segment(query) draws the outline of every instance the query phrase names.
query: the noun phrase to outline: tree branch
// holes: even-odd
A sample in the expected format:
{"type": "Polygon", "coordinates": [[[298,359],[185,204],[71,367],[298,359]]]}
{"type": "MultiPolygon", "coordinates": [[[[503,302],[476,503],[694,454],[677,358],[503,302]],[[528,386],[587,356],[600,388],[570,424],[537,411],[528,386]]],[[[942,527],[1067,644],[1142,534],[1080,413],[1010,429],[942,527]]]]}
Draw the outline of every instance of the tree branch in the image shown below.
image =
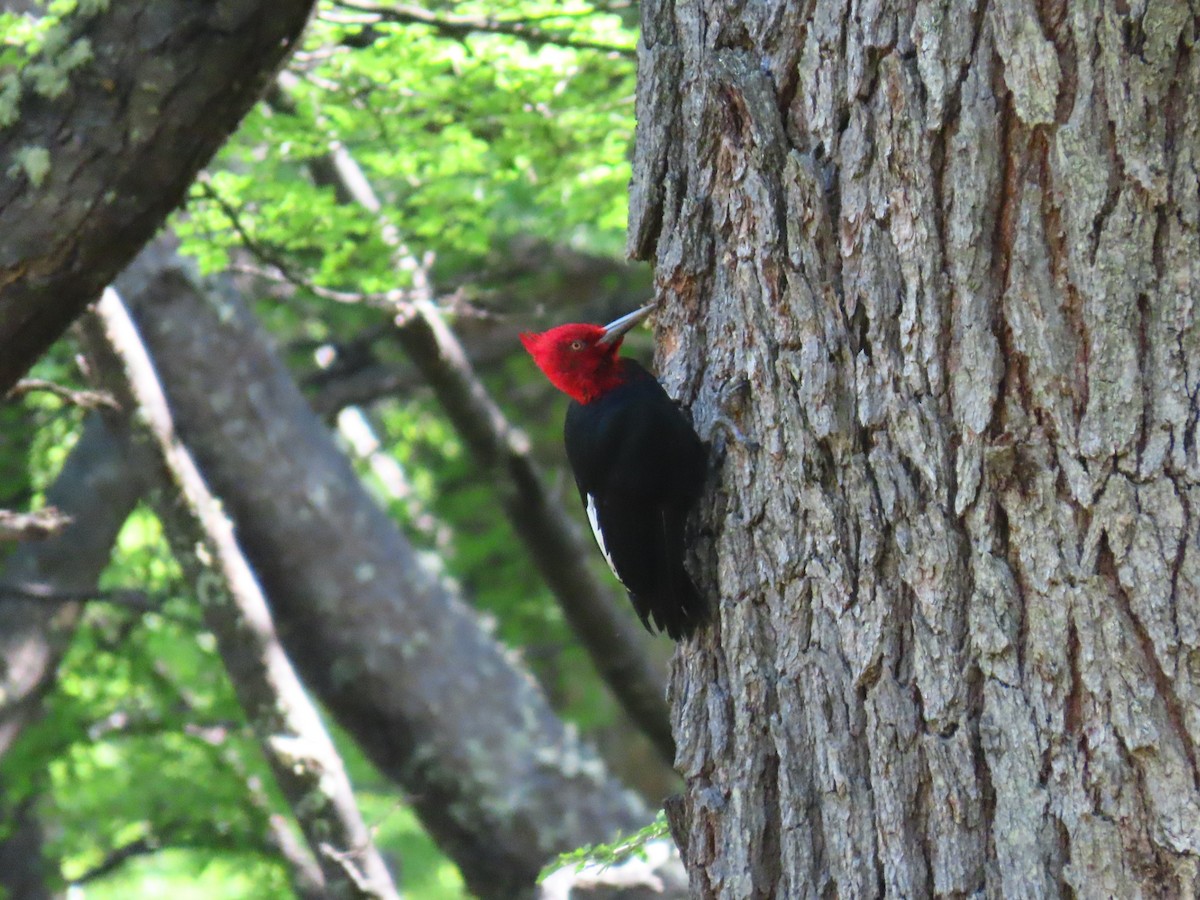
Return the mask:
{"type": "Polygon", "coordinates": [[[0,147],[0,231],[0,395],[4,394],[134,255],[182,198],[189,183],[246,113],[293,44],[308,16],[312,0],[230,0],[220,3],[196,3],[191,0],[114,0],[86,5],[60,25],[52,49],[30,60],[6,85],[0,147]]]}
{"type": "Polygon", "coordinates": [[[269,594],[281,637],[312,688],[384,773],[404,785],[425,827],[461,867],[471,889],[485,897],[505,897],[528,891],[547,856],[644,824],[645,808],[607,773],[602,763],[554,715],[525,672],[519,669],[375,503],[289,376],[240,296],[230,291],[214,304],[164,242],[151,246],[120,282],[170,399],[179,430],[237,528],[239,544],[269,594]]]}
{"type": "MultiPolygon", "coordinates": [[[[146,487],[140,453],[128,440],[128,427],[116,420],[108,426],[96,415],[87,419],[83,433],[47,493],[47,501],[67,515],[71,522],[59,533],[47,540],[20,544],[5,561],[0,580],[18,584],[39,583],[57,595],[90,594],[109,559],[118,532],[146,487]]],[[[57,665],[71,638],[81,605],[77,602],[49,603],[39,600],[6,599],[0,603],[0,758],[34,713],[43,694],[53,682],[57,665]]]]}
{"type": "Polygon", "coordinates": [[[356,897],[393,898],[398,895],[358,813],[344,767],[282,649],[258,582],[236,543],[231,525],[205,484],[187,449],[178,441],[172,416],[151,362],[133,324],[115,292],[109,289],[85,324],[85,335],[96,370],[125,407],[140,409],[167,486],[157,510],[178,561],[197,591],[207,624],[213,632],[237,694],[275,776],[319,862],[325,858],[319,849],[328,841],[353,851],[364,872],[359,878],[349,878],[344,865],[321,865],[327,885],[356,897]]]}
{"type": "Polygon", "coordinates": [[[101,861],[70,881],[71,887],[78,887],[106,876],[117,870],[128,861],[139,856],[151,855],[160,851],[161,845],[157,840],[146,836],[142,836],[110,850],[101,861]]]}
{"type": "Polygon", "coordinates": [[[378,293],[345,291],[328,288],[317,284],[308,277],[294,271],[290,264],[279,254],[253,236],[243,222],[239,211],[223,197],[204,179],[199,182],[202,194],[220,208],[247,251],[277,274],[259,269],[243,270],[254,276],[280,281],[308,292],[319,298],[345,304],[368,304],[390,309],[406,304],[409,292],[399,289],[378,293]]]}
{"type": "Polygon", "coordinates": [[[116,409],[116,400],[104,391],[77,390],[43,379],[23,379],[11,388],[4,399],[11,400],[31,393],[42,392],[53,394],[68,404],[89,410],[98,409],[104,407],[116,409]]]}
{"type": "Polygon", "coordinates": [[[441,35],[460,40],[474,33],[487,33],[511,36],[533,46],[555,45],[574,49],[602,52],[632,60],[636,60],[636,49],[628,46],[576,38],[569,33],[549,30],[533,24],[528,19],[501,19],[485,16],[462,15],[438,12],[407,4],[380,4],[362,0],[338,0],[334,7],[369,15],[372,21],[380,21],[428,26],[441,35]]]}
{"type": "Polygon", "coordinates": [[[0,509],[0,541],[19,541],[40,540],[55,536],[71,523],[71,518],[52,505],[32,512],[22,513],[0,509]]]}
{"type": "Polygon", "coordinates": [[[177,614],[163,608],[163,598],[155,599],[143,591],[131,589],[96,590],[65,590],[45,582],[0,582],[0,599],[15,598],[56,603],[79,603],[94,602],[107,603],[138,612],[150,612],[193,629],[203,625],[197,617],[177,614]]]}

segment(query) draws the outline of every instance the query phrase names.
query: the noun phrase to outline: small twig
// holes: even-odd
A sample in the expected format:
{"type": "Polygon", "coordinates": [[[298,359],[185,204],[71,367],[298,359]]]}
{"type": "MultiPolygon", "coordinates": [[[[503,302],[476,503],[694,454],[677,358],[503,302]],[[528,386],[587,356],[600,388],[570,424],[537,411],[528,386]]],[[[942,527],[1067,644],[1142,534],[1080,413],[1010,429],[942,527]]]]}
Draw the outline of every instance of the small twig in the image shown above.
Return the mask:
{"type": "Polygon", "coordinates": [[[54,536],[62,531],[73,520],[55,507],[51,506],[36,511],[28,512],[18,512],[0,509],[0,541],[42,540],[54,536]]]}
{"type": "Polygon", "coordinates": [[[270,267],[265,268],[244,263],[232,263],[227,270],[237,274],[244,274],[300,288],[319,298],[345,304],[359,304],[388,309],[402,308],[411,301],[408,290],[398,288],[380,292],[362,292],[342,291],[321,286],[280,266],[277,262],[262,256],[257,247],[246,245],[247,250],[270,267]]]}
{"type": "Polygon", "coordinates": [[[325,287],[294,271],[282,257],[253,236],[242,221],[239,211],[215,190],[210,183],[202,179],[198,182],[202,194],[216,204],[229,221],[233,230],[250,253],[268,266],[271,270],[264,270],[243,264],[232,266],[231,270],[286,283],[303,290],[319,298],[345,304],[365,304],[392,310],[403,307],[411,301],[409,290],[397,288],[382,292],[359,292],[343,291],[325,287]]]}
{"type": "Polygon", "coordinates": [[[628,46],[576,38],[569,33],[549,30],[534,25],[527,19],[499,19],[483,16],[445,14],[415,6],[403,4],[383,5],[364,0],[341,0],[334,5],[341,9],[377,16],[379,21],[428,26],[446,37],[461,39],[472,33],[489,33],[510,36],[535,46],[550,45],[608,53],[629,59],[636,59],[636,50],[628,46]]]}
{"type": "Polygon", "coordinates": [[[69,879],[68,884],[73,887],[93,881],[111,873],[133,858],[156,853],[169,849],[183,849],[234,852],[248,852],[276,858],[275,848],[253,838],[224,836],[214,831],[199,839],[189,836],[186,822],[172,820],[153,833],[134,839],[111,850],[99,863],[75,878],[69,879]]]}
{"type": "Polygon", "coordinates": [[[108,408],[119,411],[119,406],[113,396],[105,391],[72,389],[48,380],[28,378],[17,382],[4,397],[9,400],[37,392],[49,393],[61,399],[68,404],[87,410],[108,408]]]}
{"type": "Polygon", "coordinates": [[[346,876],[365,897],[373,897],[377,895],[364,875],[360,870],[355,858],[362,855],[362,850],[339,850],[326,842],[322,842],[319,846],[322,854],[340,867],[346,876]]]}
{"type": "Polygon", "coordinates": [[[140,612],[152,612],[168,620],[193,628],[202,627],[198,618],[173,613],[164,609],[163,603],[152,598],[145,592],[131,589],[71,591],[67,590],[56,590],[43,583],[27,582],[23,583],[0,583],[0,597],[4,597],[51,602],[74,602],[81,603],[96,602],[107,603],[140,612]]]}
{"type": "Polygon", "coordinates": [[[77,887],[110,874],[132,858],[155,853],[161,849],[159,844],[155,839],[148,837],[141,837],[120,846],[111,851],[96,865],[86,871],[78,877],[70,880],[71,887],[77,887]]]}

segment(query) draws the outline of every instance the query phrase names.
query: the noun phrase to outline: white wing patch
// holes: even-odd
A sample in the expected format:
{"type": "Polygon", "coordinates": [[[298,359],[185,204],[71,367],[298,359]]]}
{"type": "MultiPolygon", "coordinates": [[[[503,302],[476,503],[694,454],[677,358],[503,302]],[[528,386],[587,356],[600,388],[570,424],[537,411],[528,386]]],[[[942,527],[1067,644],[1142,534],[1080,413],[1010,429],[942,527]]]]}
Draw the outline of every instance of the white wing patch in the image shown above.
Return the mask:
{"type": "Polygon", "coordinates": [[[593,535],[597,545],[614,575],[621,581],[620,576],[617,571],[609,551],[606,546],[600,523],[596,501],[593,494],[589,493],[586,496],[586,511],[593,535]]]}

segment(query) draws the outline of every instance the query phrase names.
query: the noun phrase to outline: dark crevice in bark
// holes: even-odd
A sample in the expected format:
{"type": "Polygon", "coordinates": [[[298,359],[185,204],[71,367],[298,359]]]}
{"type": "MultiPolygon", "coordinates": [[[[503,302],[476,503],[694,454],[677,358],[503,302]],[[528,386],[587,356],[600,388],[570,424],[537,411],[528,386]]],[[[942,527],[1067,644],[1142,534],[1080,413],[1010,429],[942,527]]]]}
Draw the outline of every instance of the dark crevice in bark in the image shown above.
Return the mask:
{"type": "MultiPolygon", "coordinates": [[[[766,755],[763,777],[763,800],[766,817],[762,846],[757,853],[763,867],[763,872],[768,884],[756,888],[756,896],[768,900],[776,897],[781,876],[781,835],[782,819],[780,805],[783,801],[779,784],[779,757],[774,751],[766,755]]],[[[768,715],[773,717],[777,710],[777,704],[772,697],[768,704],[769,710],[768,715]]]]}
{"type": "MultiPolygon", "coordinates": [[[[877,896],[882,897],[886,896],[886,871],[881,850],[878,825],[881,820],[875,794],[875,787],[872,783],[868,796],[871,804],[869,819],[873,826],[871,832],[875,882],[877,886],[877,896]]],[[[856,708],[864,718],[868,705],[869,688],[864,685],[857,688],[855,694],[857,702],[856,708]]],[[[864,741],[859,745],[862,755],[862,771],[869,774],[872,770],[871,745],[869,741],[864,741]]],[[[814,804],[816,811],[815,816],[820,819],[819,804],[814,804]]],[[[832,896],[837,897],[836,885],[831,882],[830,886],[834,887],[832,896]]],[[[819,870],[828,871],[827,867],[822,863],[819,870]]],[[[831,896],[828,888],[824,896],[831,896]]]]}
{"type": "MultiPolygon", "coordinates": [[[[911,812],[911,821],[915,830],[914,838],[920,849],[919,856],[925,894],[932,896],[935,882],[933,867],[940,835],[930,832],[937,815],[932,808],[932,773],[929,767],[929,760],[917,748],[913,749],[921,763],[918,783],[914,787],[913,806],[911,812]]],[[[923,728],[924,733],[928,733],[928,728],[923,728]]],[[[923,715],[920,721],[924,724],[923,715]]]]}
{"type": "MultiPolygon", "coordinates": [[[[1175,180],[1180,148],[1177,136],[1180,126],[1187,121],[1186,113],[1189,96],[1186,88],[1188,68],[1191,62],[1191,51],[1186,30],[1177,41],[1175,64],[1168,86],[1162,114],[1164,125],[1164,145],[1167,197],[1170,204],[1175,207],[1179,200],[1175,195],[1175,180]]],[[[1200,33],[1200,17],[1196,17],[1194,29],[1200,33]]]]}
{"type": "MultiPolygon", "coordinates": [[[[784,70],[784,79],[775,85],[775,92],[780,119],[788,139],[788,146],[792,148],[798,147],[796,139],[798,135],[791,125],[794,115],[791,108],[798,92],[799,82],[799,74],[797,66],[791,65],[784,70]]],[[[804,41],[801,35],[800,42],[804,41]]]]}
{"type": "MultiPolygon", "coordinates": [[[[882,46],[866,46],[866,61],[864,67],[866,75],[856,97],[860,101],[868,101],[874,94],[879,81],[883,60],[895,50],[895,42],[882,46]]],[[[923,110],[927,96],[925,87],[919,76],[914,55],[897,55],[903,65],[907,67],[917,91],[919,102],[923,110]]],[[[850,111],[847,107],[845,115],[849,117],[850,111]]]]}
{"type": "Polygon", "coordinates": [[[971,12],[971,45],[965,61],[955,75],[954,83],[947,93],[943,109],[941,127],[938,131],[938,137],[944,136],[944,142],[950,147],[958,128],[958,120],[961,113],[961,103],[962,89],[974,66],[980,64],[978,56],[979,47],[989,0],[978,0],[971,12]]]}
{"type": "Polygon", "coordinates": [[[1154,413],[1155,409],[1152,377],[1154,373],[1151,368],[1152,361],[1150,334],[1152,312],[1149,296],[1143,291],[1139,291],[1136,298],[1136,305],[1138,316],[1136,337],[1138,348],[1137,358],[1141,397],[1141,414],[1136,445],[1136,455],[1137,471],[1141,476],[1144,455],[1154,424],[1154,413]]]}
{"type": "Polygon", "coordinates": [[[1146,62],[1145,54],[1146,35],[1143,25],[1142,17],[1129,16],[1130,9],[1126,8],[1122,14],[1121,29],[1121,41],[1129,55],[1135,57],[1142,62],[1146,62]]]}
{"type": "Polygon", "coordinates": [[[1093,220],[1088,251],[1088,262],[1095,267],[1100,243],[1107,220],[1117,205],[1125,179],[1124,163],[1117,149],[1116,125],[1111,118],[1105,82],[1102,77],[1094,80],[1095,100],[1103,126],[1100,130],[1103,146],[1110,162],[1106,169],[1109,177],[1105,199],[1093,220]]]}
{"type": "Polygon", "coordinates": [[[1001,296],[1009,287],[1009,270],[1012,258],[1016,213],[1021,195],[1021,166],[1016,158],[1025,145],[1024,130],[1015,113],[1012,94],[1004,85],[1003,63],[997,52],[994,63],[992,85],[998,96],[1002,96],[999,125],[1001,170],[1000,185],[1000,207],[997,215],[992,247],[992,259],[994,282],[1001,296]]]}
{"type": "Polygon", "coordinates": [[[1168,600],[1171,613],[1173,639],[1175,647],[1182,647],[1183,643],[1180,629],[1179,614],[1180,601],[1179,580],[1181,571],[1185,561],[1189,541],[1188,536],[1193,533],[1191,506],[1189,502],[1189,492],[1186,485],[1179,483],[1182,479],[1175,473],[1167,471],[1167,476],[1170,480],[1176,497],[1180,503],[1183,519],[1180,535],[1171,564],[1170,581],[1170,592],[1168,600]]]}
{"type": "Polygon", "coordinates": [[[1080,649],[1080,639],[1073,611],[1068,615],[1068,627],[1066,647],[1066,655],[1070,676],[1069,689],[1064,708],[1064,726],[1065,736],[1075,740],[1081,753],[1086,755],[1087,751],[1083,733],[1083,688],[1079,657],[1080,649]]]}
{"type": "MultiPolygon", "coordinates": [[[[938,258],[934,262],[938,278],[936,290],[941,327],[938,329],[937,342],[940,360],[952,360],[953,335],[953,311],[955,307],[954,281],[947,271],[947,251],[946,214],[948,205],[945,192],[945,177],[948,164],[948,148],[953,140],[953,131],[945,125],[933,130],[929,158],[929,167],[933,197],[931,203],[938,258]]],[[[951,365],[940,365],[940,382],[935,390],[943,399],[942,408],[948,415],[951,410],[951,365]]],[[[951,485],[949,495],[950,508],[954,509],[955,486],[951,485]]],[[[949,471],[954,474],[956,466],[950,464],[949,471]]],[[[948,432],[957,434],[957,429],[944,429],[948,432]]]]}
{"type": "Polygon", "coordinates": [[[998,501],[995,507],[996,532],[998,540],[997,555],[1001,557],[1011,574],[1016,592],[1017,627],[1014,642],[1018,675],[1022,683],[1025,679],[1026,646],[1028,635],[1028,607],[1030,592],[1024,582],[1023,570],[1013,556],[1014,552],[1010,542],[1011,538],[1009,521],[1007,511],[1002,502],[998,501]]]}
{"type": "MultiPolygon", "coordinates": [[[[1053,182],[1053,171],[1050,158],[1052,134],[1046,127],[1035,127],[1031,134],[1031,151],[1037,158],[1039,169],[1038,183],[1041,189],[1041,213],[1051,278],[1061,291],[1063,312],[1068,326],[1066,330],[1076,342],[1074,359],[1070,361],[1073,367],[1073,377],[1065,382],[1074,389],[1070,391],[1076,430],[1086,411],[1089,394],[1087,366],[1090,355],[1089,333],[1084,313],[1085,300],[1071,277],[1070,253],[1062,221],[1061,197],[1053,182]]],[[[1069,362],[1063,359],[1064,366],[1069,362]]]]}
{"type": "Polygon", "coordinates": [[[1052,821],[1058,845],[1058,853],[1056,858],[1058,863],[1055,881],[1063,900],[1075,900],[1075,890],[1067,880],[1065,871],[1069,868],[1071,861],[1071,837],[1068,826],[1055,814],[1052,821]]]}
{"type": "MultiPolygon", "coordinates": [[[[1153,889],[1148,896],[1171,898],[1190,895],[1190,891],[1180,894],[1172,890],[1176,885],[1171,873],[1174,854],[1159,843],[1151,832],[1149,824],[1155,819],[1154,802],[1150,794],[1146,771],[1139,754],[1130,748],[1120,731],[1114,730],[1114,744],[1123,766],[1132,779],[1128,806],[1132,812],[1122,817],[1126,828],[1122,838],[1125,864],[1135,872],[1138,881],[1153,889]]],[[[1097,816],[1106,817],[1106,812],[1097,808],[1097,816]]],[[[1097,786],[1098,796],[1101,789],[1097,786]]]]}
{"type": "Polygon", "coordinates": [[[985,677],[980,667],[973,662],[966,673],[967,687],[967,708],[966,715],[969,731],[969,744],[975,781],[979,791],[980,831],[984,837],[986,858],[979,860],[977,891],[983,891],[987,881],[987,863],[996,859],[994,827],[996,798],[990,770],[982,743],[981,725],[983,713],[985,677]]]}

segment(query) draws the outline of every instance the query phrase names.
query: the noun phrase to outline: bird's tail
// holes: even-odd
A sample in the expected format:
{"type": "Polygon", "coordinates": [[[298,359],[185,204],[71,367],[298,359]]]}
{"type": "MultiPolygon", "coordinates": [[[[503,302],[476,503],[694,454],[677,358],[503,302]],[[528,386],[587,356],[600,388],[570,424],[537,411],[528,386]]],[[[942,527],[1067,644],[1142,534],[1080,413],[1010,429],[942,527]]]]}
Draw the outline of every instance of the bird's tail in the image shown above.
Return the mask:
{"type": "Polygon", "coordinates": [[[712,612],[709,602],[697,589],[688,573],[680,565],[677,572],[656,590],[631,597],[647,629],[652,633],[651,620],[658,630],[667,633],[672,639],[677,641],[690,636],[710,620],[712,612]]]}

